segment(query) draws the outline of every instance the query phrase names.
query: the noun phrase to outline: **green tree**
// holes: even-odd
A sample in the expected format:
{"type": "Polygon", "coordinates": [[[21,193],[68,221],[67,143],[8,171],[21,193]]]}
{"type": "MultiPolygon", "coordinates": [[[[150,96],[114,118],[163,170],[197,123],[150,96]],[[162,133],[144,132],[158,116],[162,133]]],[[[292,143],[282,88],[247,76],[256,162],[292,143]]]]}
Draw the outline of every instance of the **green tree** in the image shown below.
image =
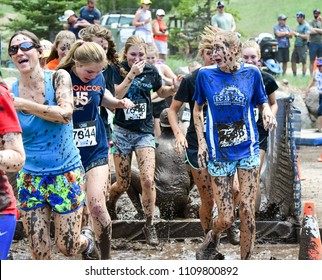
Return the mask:
{"type": "Polygon", "coordinates": [[[20,16],[11,21],[7,26],[12,32],[19,30],[25,29],[33,32],[40,38],[44,38],[53,41],[56,35],[62,28],[62,22],[59,21],[59,17],[62,16],[65,10],[70,9],[74,10],[76,14],[80,7],[84,5],[85,0],[72,1],[57,1],[35,0],[22,1],[16,0],[2,0],[3,4],[11,5],[14,9],[20,16]]]}

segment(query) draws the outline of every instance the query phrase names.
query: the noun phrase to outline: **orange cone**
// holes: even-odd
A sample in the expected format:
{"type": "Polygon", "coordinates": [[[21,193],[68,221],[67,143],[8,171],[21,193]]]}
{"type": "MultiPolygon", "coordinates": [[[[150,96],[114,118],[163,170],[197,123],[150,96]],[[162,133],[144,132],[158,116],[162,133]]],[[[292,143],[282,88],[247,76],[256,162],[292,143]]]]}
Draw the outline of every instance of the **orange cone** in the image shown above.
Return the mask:
{"type": "Polygon", "coordinates": [[[322,260],[322,251],[321,240],[316,214],[315,206],[313,202],[306,202],[304,208],[304,212],[302,226],[300,239],[299,260],[322,260]]]}

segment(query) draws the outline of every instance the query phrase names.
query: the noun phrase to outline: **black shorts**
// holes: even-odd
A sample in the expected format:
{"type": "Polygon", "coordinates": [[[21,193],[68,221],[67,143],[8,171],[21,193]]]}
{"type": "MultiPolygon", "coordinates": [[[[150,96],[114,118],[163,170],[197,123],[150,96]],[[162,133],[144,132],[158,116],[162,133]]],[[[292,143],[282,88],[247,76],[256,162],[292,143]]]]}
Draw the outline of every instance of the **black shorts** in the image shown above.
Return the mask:
{"type": "Polygon", "coordinates": [[[290,56],[289,52],[289,48],[279,48],[278,50],[277,57],[277,61],[280,62],[289,62],[289,58],[290,56]]]}
{"type": "Polygon", "coordinates": [[[259,149],[264,150],[266,153],[267,149],[268,139],[269,133],[268,131],[263,128],[265,127],[260,126],[256,127],[258,128],[259,138],[259,149]]]}

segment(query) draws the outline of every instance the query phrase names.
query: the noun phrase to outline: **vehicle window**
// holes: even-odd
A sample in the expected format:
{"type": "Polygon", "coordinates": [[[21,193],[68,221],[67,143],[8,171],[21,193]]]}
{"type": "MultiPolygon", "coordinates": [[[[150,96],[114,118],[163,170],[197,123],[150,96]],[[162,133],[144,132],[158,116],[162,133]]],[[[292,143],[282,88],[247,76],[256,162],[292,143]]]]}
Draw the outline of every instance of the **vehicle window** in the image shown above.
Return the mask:
{"type": "Polygon", "coordinates": [[[119,17],[112,17],[110,16],[107,21],[106,25],[111,25],[113,23],[118,23],[119,21],[119,17]]]}
{"type": "Polygon", "coordinates": [[[132,24],[133,18],[129,17],[127,17],[121,16],[120,19],[120,25],[128,25],[132,26],[132,24]]]}

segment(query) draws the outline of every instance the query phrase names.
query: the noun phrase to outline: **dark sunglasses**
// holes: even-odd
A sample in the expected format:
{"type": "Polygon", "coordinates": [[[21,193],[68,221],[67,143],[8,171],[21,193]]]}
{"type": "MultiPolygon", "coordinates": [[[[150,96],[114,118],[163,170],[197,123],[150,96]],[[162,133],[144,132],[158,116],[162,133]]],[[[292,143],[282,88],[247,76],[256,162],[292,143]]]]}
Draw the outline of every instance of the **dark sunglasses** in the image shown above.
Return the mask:
{"type": "Polygon", "coordinates": [[[31,42],[24,42],[22,43],[17,45],[13,45],[9,47],[8,52],[10,56],[17,54],[17,53],[19,49],[24,52],[27,51],[31,50],[31,49],[36,47],[36,44],[35,44],[31,42]]]}

